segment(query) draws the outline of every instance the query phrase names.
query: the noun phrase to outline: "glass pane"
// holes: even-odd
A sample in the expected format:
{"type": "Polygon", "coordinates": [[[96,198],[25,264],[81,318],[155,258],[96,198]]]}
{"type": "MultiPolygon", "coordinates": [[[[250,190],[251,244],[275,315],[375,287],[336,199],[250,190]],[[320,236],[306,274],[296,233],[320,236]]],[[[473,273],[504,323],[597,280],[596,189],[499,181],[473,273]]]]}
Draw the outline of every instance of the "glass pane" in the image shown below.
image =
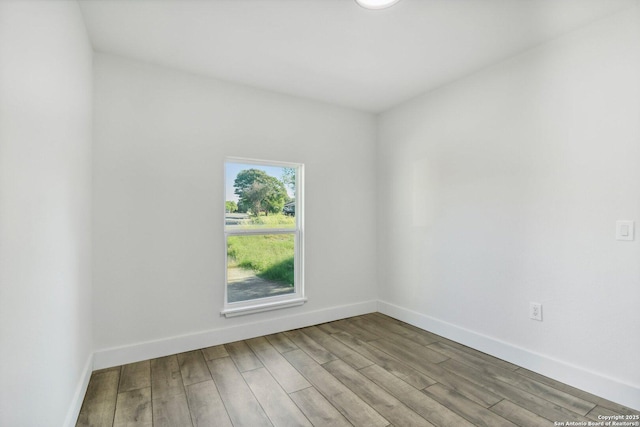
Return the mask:
{"type": "Polygon", "coordinates": [[[295,216],[296,210],[296,168],[287,167],[226,162],[225,167],[226,194],[225,213],[225,227],[233,229],[296,228],[295,216]]]}
{"type": "Polygon", "coordinates": [[[294,274],[295,236],[291,234],[269,234],[265,235],[233,235],[227,237],[227,289],[228,303],[264,298],[294,293],[294,274]]]}

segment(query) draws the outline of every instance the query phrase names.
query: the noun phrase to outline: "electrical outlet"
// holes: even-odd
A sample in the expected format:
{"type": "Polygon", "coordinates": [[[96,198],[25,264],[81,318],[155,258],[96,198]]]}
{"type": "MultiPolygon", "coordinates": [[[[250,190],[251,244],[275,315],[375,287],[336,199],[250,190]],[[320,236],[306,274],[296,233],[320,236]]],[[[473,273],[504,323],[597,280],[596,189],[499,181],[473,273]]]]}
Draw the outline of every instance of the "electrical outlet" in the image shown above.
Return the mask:
{"type": "Polygon", "coordinates": [[[542,321],[542,304],[533,302],[530,302],[529,311],[529,317],[534,320],[542,321]]]}

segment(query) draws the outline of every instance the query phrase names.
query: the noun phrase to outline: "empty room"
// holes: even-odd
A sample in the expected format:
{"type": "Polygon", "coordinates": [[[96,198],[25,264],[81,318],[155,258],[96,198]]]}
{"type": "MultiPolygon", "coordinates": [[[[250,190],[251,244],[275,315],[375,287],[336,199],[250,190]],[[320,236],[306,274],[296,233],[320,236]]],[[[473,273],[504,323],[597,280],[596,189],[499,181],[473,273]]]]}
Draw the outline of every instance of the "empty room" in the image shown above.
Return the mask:
{"type": "Polygon", "coordinates": [[[0,0],[0,427],[99,426],[640,426],[640,243],[635,225],[640,219],[640,0],[0,0]]]}

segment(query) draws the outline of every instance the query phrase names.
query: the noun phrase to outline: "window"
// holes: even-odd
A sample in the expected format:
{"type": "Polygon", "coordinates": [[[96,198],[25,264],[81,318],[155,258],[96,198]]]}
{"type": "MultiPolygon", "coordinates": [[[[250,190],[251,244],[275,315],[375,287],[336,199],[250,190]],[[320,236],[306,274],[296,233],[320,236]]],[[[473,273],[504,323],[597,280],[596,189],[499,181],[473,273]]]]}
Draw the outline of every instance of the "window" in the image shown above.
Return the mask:
{"type": "Polygon", "coordinates": [[[222,313],[227,317],[299,305],[307,301],[304,297],[302,262],[303,246],[303,166],[299,164],[242,159],[228,159],[225,163],[225,234],[226,260],[225,305],[222,313]]]}

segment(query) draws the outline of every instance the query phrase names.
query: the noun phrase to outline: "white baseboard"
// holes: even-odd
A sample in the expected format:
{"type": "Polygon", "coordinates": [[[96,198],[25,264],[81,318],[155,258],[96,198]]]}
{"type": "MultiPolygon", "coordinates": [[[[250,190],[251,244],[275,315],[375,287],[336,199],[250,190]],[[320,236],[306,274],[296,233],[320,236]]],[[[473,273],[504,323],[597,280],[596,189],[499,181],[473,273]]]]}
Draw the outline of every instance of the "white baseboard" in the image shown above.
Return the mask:
{"type": "Polygon", "coordinates": [[[286,315],[265,321],[216,329],[124,346],[99,350],[94,353],[94,369],[101,369],[207,347],[261,336],[332,321],[377,311],[377,300],[365,302],[341,306],[293,315],[286,315]]]}
{"type": "Polygon", "coordinates": [[[558,360],[471,330],[383,301],[378,301],[378,311],[389,316],[470,347],[533,371],[540,374],[636,410],[640,410],[640,388],[572,364],[564,361],[558,360]]]}
{"type": "Polygon", "coordinates": [[[74,427],[81,409],[93,368],[93,354],[90,354],[86,362],[84,367],[70,406],[64,423],[64,427],[74,427]]]}

